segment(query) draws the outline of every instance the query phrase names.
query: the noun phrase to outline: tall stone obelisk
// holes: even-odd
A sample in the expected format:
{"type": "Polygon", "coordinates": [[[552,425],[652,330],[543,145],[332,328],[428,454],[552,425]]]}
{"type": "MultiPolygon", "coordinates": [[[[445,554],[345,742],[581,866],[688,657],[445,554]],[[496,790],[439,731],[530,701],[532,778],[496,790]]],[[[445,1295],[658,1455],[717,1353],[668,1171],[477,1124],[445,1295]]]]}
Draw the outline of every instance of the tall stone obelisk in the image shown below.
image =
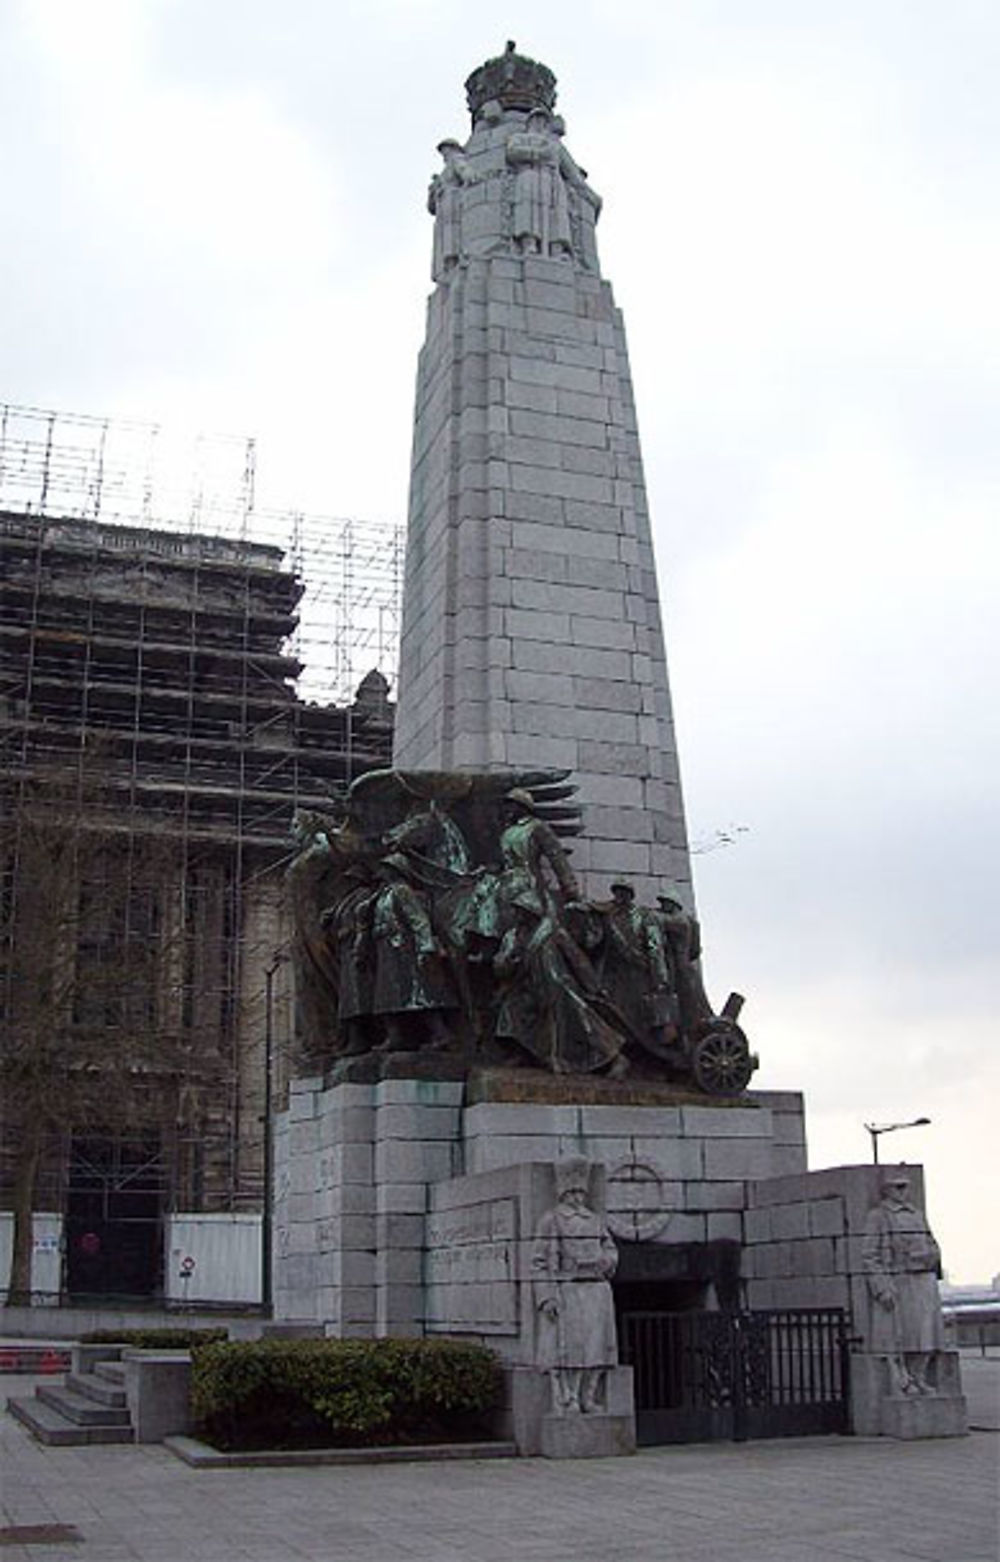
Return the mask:
{"type": "Polygon", "coordinates": [[[598,264],[594,227],[602,204],[564,144],[552,72],[510,46],[475,72],[466,84],[473,129],[464,145],[446,139],[427,202],[435,219],[432,293],[417,385],[395,750],[395,765],[411,769],[559,767],[573,771],[583,809],[584,835],[573,845],[573,861],[590,896],[604,896],[613,878],[626,876],[644,901],[670,886],[690,896],[690,869],[647,505],[623,320],[598,264]]]}

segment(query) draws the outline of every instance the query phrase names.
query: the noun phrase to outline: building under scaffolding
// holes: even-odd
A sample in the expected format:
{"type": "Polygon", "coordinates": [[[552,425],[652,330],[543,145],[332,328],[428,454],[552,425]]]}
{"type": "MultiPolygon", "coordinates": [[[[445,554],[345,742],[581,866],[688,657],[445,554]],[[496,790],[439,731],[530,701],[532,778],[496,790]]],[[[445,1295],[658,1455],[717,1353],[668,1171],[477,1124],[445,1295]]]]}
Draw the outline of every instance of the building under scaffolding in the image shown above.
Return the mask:
{"type": "Polygon", "coordinates": [[[3,804],[2,1015],[14,1051],[31,1043],[32,1028],[101,1050],[131,1078],[128,1102],[108,1087],[103,1114],[70,1077],[62,1100],[5,1119],[7,1200],[32,1120],[47,1119],[34,1207],[65,1214],[63,1288],[71,1294],[157,1294],[163,1286],[163,1215],[255,1210],[262,1199],[265,1054],[272,1038],[277,1076],[294,1045],[281,874],[295,808],[326,808],[357,773],[389,762],[401,544],[397,529],[256,512],[253,444],[197,440],[184,490],[179,453],[164,472],[162,431],[6,407],[0,414],[0,798],[3,804]]]}

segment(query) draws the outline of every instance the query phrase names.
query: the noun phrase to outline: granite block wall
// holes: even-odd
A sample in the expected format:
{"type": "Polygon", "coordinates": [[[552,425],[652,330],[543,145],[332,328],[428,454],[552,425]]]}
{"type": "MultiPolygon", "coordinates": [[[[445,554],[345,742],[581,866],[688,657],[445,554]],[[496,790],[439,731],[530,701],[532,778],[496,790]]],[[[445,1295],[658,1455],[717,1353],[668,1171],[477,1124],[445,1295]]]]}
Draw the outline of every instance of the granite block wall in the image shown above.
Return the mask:
{"type": "Polygon", "coordinates": [[[485,1318],[484,1330],[502,1335],[511,1323],[500,1282],[521,1275],[518,1256],[527,1234],[512,1211],[537,1208],[534,1194],[493,1193],[492,1187],[535,1188],[538,1168],[575,1155],[602,1165],[609,1222],[618,1242],[703,1243],[722,1238],[740,1242],[751,1186],[785,1168],[791,1155],[806,1167],[801,1095],[789,1092],[751,1093],[737,1102],[665,1105],[483,1101],[464,1106],[465,1087],[461,1082],[390,1079],[376,1084],[341,1084],[326,1089],[318,1078],[294,1082],[288,1112],[278,1119],[275,1139],[274,1292],[276,1317],[320,1322],[337,1335],[416,1334],[440,1328],[442,1284],[481,1286],[451,1318],[485,1318]],[[447,1212],[455,1207],[457,1182],[486,1192],[475,1216],[462,1214],[447,1258],[447,1212]],[[506,1242],[511,1269],[497,1256],[506,1242]]]}
{"type": "MultiPolygon", "coordinates": [[[[869,1333],[871,1304],[862,1259],[864,1228],[870,1209],[878,1202],[880,1182],[889,1168],[860,1164],[766,1179],[750,1185],[744,1219],[743,1271],[747,1305],[752,1308],[843,1307],[850,1312],[854,1332],[862,1339],[869,1333]]],[[[923,1202],[922,1168],[906,1167],[916,1201],[923,1202]]]]}
{"type": "Polygon", "coordinates": [[[565,768],[573,771],[584,807],[584,837],[573,845],[574,864],[591,896],[604,897],[613,878],[626,873],[646,903],[670,882],[690,904],[690,872],[655,569],[624,326],[607,281],[555,258],[506,255],[473,257],[443,280],[429,302],[426,339],[418,369],[395,760],[402,768],[565,768]]]}

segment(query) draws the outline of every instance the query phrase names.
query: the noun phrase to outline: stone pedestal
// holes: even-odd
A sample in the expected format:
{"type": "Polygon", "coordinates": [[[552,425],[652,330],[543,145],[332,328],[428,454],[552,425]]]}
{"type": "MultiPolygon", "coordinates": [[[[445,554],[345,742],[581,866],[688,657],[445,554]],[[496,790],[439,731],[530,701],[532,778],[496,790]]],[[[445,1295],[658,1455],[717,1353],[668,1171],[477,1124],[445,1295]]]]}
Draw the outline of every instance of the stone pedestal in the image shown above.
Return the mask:
{"type": "MultiPolygon", "coordinates": [[[[522,1284],[519,1250],[545,1206],[532,1168],[580,1155],[605,1167],[610,1226],[619,1244],[646,1243],[677,1249],[741,1243],[747,1184],[805,1166],[802,1096],[791,1092],[749,1093],[735,1101],[700,1099],[674,1087],[559,1078],[527,1070],[472,1070],[465,1079],[373,1078],[328,1084],[318,1077],[293,1082],[288,1112],[278,1118],[275,1137],[274,1298],[276,1320],[320,1323],[339,1337],[463,1331],[509,1340],[523,1333],[501,1280],[522,1284]]],[[[507,1360],[530,1360],[525,1348],[503,1352],[507,1360]]]]}
{"type": "Polygon", "coordinates": [[[539,1453],[542,1457],[558,1459],[604,1458],[631,1454],[636,1451],[634,1414],[628,1417],[616,1417],[605,1415],[589,1415],[570,1417],[548,1416],[542,1421],[539,1453]]]}
{"type": "Polygon", "coordinates": [[[532,1253],[540,1220],[554,1202],[554,1164],[581,1157],[597,1165],[592,1191],[618,1245],[620,1266],[630,1279],[687,1273],[693,1257],[723,1250],[735,1284],[748,1181],[805,1165],[801,1096],[794,1093],[757,1093],[732,1101],[697,1098],[672,1086],[551,1077],[531,1070],[473,1070],[456,1080],[391,1077],[406,1061],[368,1059],[340,1069],[332,1082],[307,1078],[293,1083],[288,1111],[278,1119],[275,1146],[274,1289],[276,1319],[310,1324],[336,1336],[443,1335],[479,1340],[497,1351],[511,1374],[507,1430],[522,1452],[551,1457],[595,1457],[633,1451],[636,1439],[630,1368],[610,1371],[603,1411],[554,1413],[551,1378],[536,1368],[538,1311],[533,1291],[532,1253]]]}
{"type": "Polygon", "coordinates": [[[122,1357],[126,1396],[136,1443],[160,1443],[168,1436],[188,1432],[192,1426],[191,1395],[191,1357],[188,1351],[125,1350],[122,1357]]]}
{"type": "Polygon", "coordinates": [[[428,1188],[461,1170],[460,1110],[464,1087],[460,1081],[389,1078],[367,1083],[339,1083],[325,1090],[319,1078],[293,1081],[288,1112],[278,1119],[275,1138],[274,1300],[275,1318],[298,1321],[317,1320],[336,1336],[420,1335],[425,1328],[423,1261],[428,1188]]]}
{"type": "Polygon", "coordinates": [[[890,1437],[903,1440],[925,1438],[964,1436],[968,1431],[967,1405],[961,1389],[959,1352],[942,1350],[933,1357],[929,1374],[934,1393],[905,1395],[897,1392],[893,1383],[891,1365],[887,1357],[864,1352],[854,1355],[851,1360],[851,1396],[853,1429],[857,1435],[890,1437]]]}
{"type": "Polygon", "coordinates": [[[606,1391],[606,1407],[602,1412],[558,1414],[553,1410],[553,1393],[550,1375],[531,1366],[520,1366],[509,1370],[506,1376],[508,1403],[502,1429],[504,1434],[514,1439],[520,1455],[559,1458],[609,1457],[636,1452],[636,1439],[632,1369],[628,1366],[609,1370],[606,1391]]]}
{"type": "Polygon", "coordinates": [[[632,1368],[620,1367],[608,1371],[606,1391],[606,1410],[594,1413],[547,1413],[540,1419],[537,1451],[546,1458],[577,1458],[610,1457],[634,1453],[636,1449],[636,1433],[632,1368]]]}
{"type": "MultiPolygon", "coordinates": [[[[862,1349],[850,1357],[852,1431],[900,1438],[961,1435],[967,1428],[956,1351],[939,1351],[932,1362],[930,1396],[895,1395],[886,1358],[872,1351],[869,1286],[863,1264],[863,1233],[881,1169],[863,1165],[806,1173],[802,1097],[793,1092],[750,1092],[734,1101],[697,1098],[673,1086],[548,1076],[532,1070],[457,1069],[454,1080],[393,1076],[423,1067],[423,1059],[366,1059],[339,1068],[332,1080],[296,1080],[276,1134],[274,1294],[277,1320],[307,1322],[336,1336],[443,1335],[477,1340],[495,1348],[511,1374],[507,1429],[523,1451],[563,1458],[620,1451],[635,1441],[625,1375],[614,1373],[606,1416],[554,1415],[549,1376],[536,1370],[538,1314],[532,1291],[532,1248],[540,1220],[553,1201],[553,1166],[579,1156],[598,1165],[594,1193],[617,1245],[619,1282],[699,1281],[706,1306],[769,1308],[841,1308],[862,1349]]],[[[919,1188],[919,1168],[907,1168],[919,1188]]]]}
{"type": "Polygon", "coordinates": [[[936,1395],[915,1397],[892,1396],[883,1401],[881,1407],[881,1435],[901,1440],[963,1436],[968,1432],[967,1412],[964,1398],[951,1399],[936,1395]]]}

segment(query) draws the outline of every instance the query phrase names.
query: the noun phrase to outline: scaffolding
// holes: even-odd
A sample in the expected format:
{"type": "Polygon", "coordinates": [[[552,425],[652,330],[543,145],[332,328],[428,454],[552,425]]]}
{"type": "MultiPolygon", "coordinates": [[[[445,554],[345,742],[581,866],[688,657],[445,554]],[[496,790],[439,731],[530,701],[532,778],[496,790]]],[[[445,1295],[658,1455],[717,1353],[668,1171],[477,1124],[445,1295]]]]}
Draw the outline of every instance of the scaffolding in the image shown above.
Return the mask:
{"type": "MultiPolygon", "coordinates": [[[[164,1200],[173,1210],[236,1210],[260,1205],[265,1052],[272,1033],[280,1054],[293,1041],[281,879],[295,809],[329,809],[355,774],[389,762],[403,548],[400,528],[257,508],[255,441],[178,435],[152,425],[0,405],[0,800],[3,804],[0,1005],[10,1034],[26,1026],[33,1001],[26,939],[57,912],[44,904],[46,854],[72,835],[75,879],[56,887],[66,990],[48,1022],[107,1031],[108,1048],[159,1038],[162,1067],[146,1103],[162,1120],[127,1129],[165,1157],[164,1200]]],[[[47,1208],[64,1208],[76,1155],[70,1122],[48,1156],[47,1208]]],[[[79,1128],[89,1145],[102,1126],[91,1121],[79,1128]]]]}
{"type": "Polygon", "coordinates": [[[0,403],[0,512],[101,522],[120,530],[119,546],[125,551],[134,545],[136,533],[163,530],[203,539],[278,548],[304,586],[290,648],[303,665],[297,686],[301,699],[348,703],[363,676],[375,667],[395,685],[405,533],[398,525],[258,506],[256,439],[173,430],[158,424],[103,418],[0,403]]]}

